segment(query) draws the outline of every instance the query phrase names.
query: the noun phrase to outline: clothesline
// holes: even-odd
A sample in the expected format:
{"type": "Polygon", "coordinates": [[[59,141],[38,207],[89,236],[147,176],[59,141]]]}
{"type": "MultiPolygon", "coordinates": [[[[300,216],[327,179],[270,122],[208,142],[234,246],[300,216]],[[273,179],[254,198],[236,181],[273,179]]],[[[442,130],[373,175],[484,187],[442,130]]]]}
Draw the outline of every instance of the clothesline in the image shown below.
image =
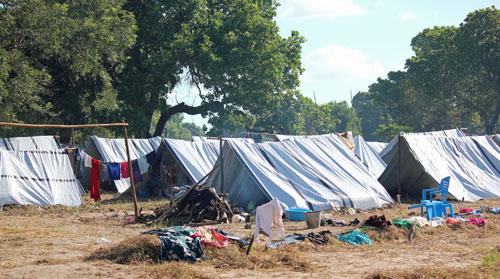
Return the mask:
{"type": "Polygon", "coordinates": [[[100,200],[100,181],[110,181],[128,178],[132,175],[135,182],[142,182],[142,173],[147,173],[150,164],[153,165],[157,164],[158,160],[154,151],[131,161],[132,165],[132,172],[129,168],[128,161],[120,162],[103,162],[92,157],[82,150],[76,149],[75,157],[77,172],[77,178],[82,178],[83,174],[83,167],[91,168],[91,198],[95,201],[100,200]]]}

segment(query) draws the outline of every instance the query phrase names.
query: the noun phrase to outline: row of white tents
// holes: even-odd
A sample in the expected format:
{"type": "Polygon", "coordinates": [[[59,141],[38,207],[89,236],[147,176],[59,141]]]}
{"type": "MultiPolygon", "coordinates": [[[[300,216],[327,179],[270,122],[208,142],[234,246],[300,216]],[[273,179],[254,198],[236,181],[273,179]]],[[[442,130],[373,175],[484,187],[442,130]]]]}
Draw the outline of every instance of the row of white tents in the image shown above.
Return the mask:
{"type": "MultiPolygon", "coordinates": [[[[392,196],[399,194],[419,199],[422,189],[436,187],[444,176],[452,176],[449,193],[458,200],[473,201],[483,198],[500,197],[500,147],[489,137],[465,137],[459,129],[423,134],[399,134],[388,144],[366,142],[359,136],[354,138],[354,150],[350,149],[342,138],[335,134],[316,136],[281,136],[279,142],[255,143],[247,139],[226,139],[221,150],[219,141],[202,138],[191,141],[155,138],[129,140],[131,159],[136,159],[154,151],[161,162],[160,167],[171,166],[177,171],[177,185],[196,183],[217,165],[207,180],[207,185],[214,187],[219,192],[228,193],[230,202],[235,202],[244,207],[251,203],[258,205],[278,197],[284,208],[304,208],[314,210],[326,210],[345,206],[362,209],[376,208],[393,202],[392,196]]],[[[67,154],[53,137],[0,139],[0,205],[12,203],[45,205],[62,204],[73,206],[81,204],[82,187],[75,177],[67,154]]],[[[84,151],[94,158],[107,162],[126,161],[125,141],[121,139],[107,139],[92,136],[84,151]]],[[[128,179],[113,182],[118,192],[122,193],[130,187],[128,179]]],[[[89,170],[80,181],[88,188],[90,176],[89,170]]]]}

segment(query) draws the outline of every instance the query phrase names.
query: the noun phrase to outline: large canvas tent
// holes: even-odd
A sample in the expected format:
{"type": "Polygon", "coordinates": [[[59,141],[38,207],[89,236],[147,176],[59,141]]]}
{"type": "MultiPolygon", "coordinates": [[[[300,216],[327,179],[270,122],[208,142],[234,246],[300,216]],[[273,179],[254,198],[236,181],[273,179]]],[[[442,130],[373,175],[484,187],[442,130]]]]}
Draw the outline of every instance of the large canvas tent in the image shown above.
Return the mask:
{"type": "Polygon", "coordinates": [[[361,160],[372,174],[377,178],[380,176],[387,166],[385,162],[381,159],[376,151],[369,145],[367,143],[361,136],[356,136],[354,139],[355,146],[354,151],[355,155],[361,160]]]}
{"type": "Polygon", "coordinates": [[[61,150],[43,151],[38,150],[28,151],[20,151],[0,150],[0,205],[9,204],[53,205],[60,204],[68,206],[77,206],[82,203],[81,194],[83,194],[82,188],[75,177],[66,150],[61,150]]]}
{"type": "Polygon", "coordinates": [[[324,136],[298,137],[282,138],[283,142],[253,144],[241,142],[227,142],[222,151],[223,168],[218,168],[209,178],[208,184],[220,192],[228,193],[230,202],[236,202],[241,206],[246,206],[251,203],[258,205],[278,197],[284,208],[308,208],[314,210],[327,210],[344,206],[362,209],[376,208],[393,201],[385,190],[348,148],[337,135],[326,135],[324,136]],[[222,171],[224,180],[221,184],[222,171]]]}
{"type": "MultiPolygon", "coordinates": [[[[85,152],[94,158],[104,162],[123,162],[127,161],[127,156],[125,143],[125,139],[116,139],[102,138],[95,136],[91,136],[85,147],[85,152]]],[[[143,139],[129,139],[129,145],[130,159],[133,160],[137,159],[150,153],[157,150],[161,142],[161,137],[153,137],[155,138],[143,139]]],[[[130,181],[129,177],[124,179],[113,181],[118,192],[123,193],[130,187],[130,181]]],[[[84,168],[84,173],[82,179],[82,184],[89,189],[90,185],[90,169],[84,168]]],[[[141,170],[141,174],[147,172],[147,170],[141,170]]]]}
{"type": "Polygon", "coordinates": [[[191,142],[182,140],[170,139],[164,138],[160,146],[157,151],[157,156],[160,160],[162,168],[171,167],[175,169],[177,179],[176,183],[180,186],[187,184],[192,184],[201,180],[213,167],[219,155],[220,149],[220,141],[196,141],[191,142]]]}
{"type": "Polygon", "coordinates": [[[474,201],[484,198],[491,198],[500,197],[500,150],[491,139],[485,136],[481,137],[447,137],[428,135],[400,135],[399,140],[387,154],[384,158],[388,165],[384,172],[378,179],[391,194],[398,194],[398,176],[402,194],[420,200],[422,189],[437,187],[441,179],[447,176],[451,176],[449,191],[451,195],[459,200],[474,201]]]}

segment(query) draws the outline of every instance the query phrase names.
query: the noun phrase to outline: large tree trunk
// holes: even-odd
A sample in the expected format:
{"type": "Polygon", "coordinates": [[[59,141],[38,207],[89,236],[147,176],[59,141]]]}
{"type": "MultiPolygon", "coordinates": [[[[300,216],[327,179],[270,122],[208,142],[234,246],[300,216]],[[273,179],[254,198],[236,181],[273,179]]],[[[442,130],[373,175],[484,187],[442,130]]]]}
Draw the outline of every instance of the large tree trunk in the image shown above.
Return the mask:
{"type": "Polygon", "coordinates": [[[495,110],[490,113],[492,113],[485,126],[485,130],[486,134],[491,135],[494,133],[494,129],[496,124],[497,124],[500,114],[500,78],[499,80],[496,92],[497,92],[497,97],[495,110]]]}
{"type": "Polygon", "coordinates": [[[183,102],[169,108],[167,111],[161,113],[161,115],[157,123],[155,131],[153,136],[161,136],[167,122],[172,116],[178,113],[185,113],[191,115],[195,115],[200,114],[207,111],[211,108],[218,107],[216,108],[222,107],[222,102],[205,103],[199,106],[188,106],[183,102]]]}

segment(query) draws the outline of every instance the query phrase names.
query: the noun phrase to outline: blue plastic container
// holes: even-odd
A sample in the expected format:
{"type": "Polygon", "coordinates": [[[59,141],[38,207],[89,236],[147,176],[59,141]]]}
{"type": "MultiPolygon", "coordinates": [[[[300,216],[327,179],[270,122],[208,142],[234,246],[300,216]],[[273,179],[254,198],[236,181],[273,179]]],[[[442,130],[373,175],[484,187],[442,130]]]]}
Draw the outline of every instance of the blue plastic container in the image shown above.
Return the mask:
{"type": "Polygon", "coordinates": [[[307,212],[312,212],[312,211],[307,209],[291,208],[292,209],[287,209],[286,212],[287,219],[294,221],[305,221],[305,217],[304,213],[307,212]]]}
{"type": "Polygon", "coordinates": [[[144,189],[140,189],[138,192],[139,196],[144,197],[148,197],[152,195],[152,192],[150,190],[144,189]]]}

